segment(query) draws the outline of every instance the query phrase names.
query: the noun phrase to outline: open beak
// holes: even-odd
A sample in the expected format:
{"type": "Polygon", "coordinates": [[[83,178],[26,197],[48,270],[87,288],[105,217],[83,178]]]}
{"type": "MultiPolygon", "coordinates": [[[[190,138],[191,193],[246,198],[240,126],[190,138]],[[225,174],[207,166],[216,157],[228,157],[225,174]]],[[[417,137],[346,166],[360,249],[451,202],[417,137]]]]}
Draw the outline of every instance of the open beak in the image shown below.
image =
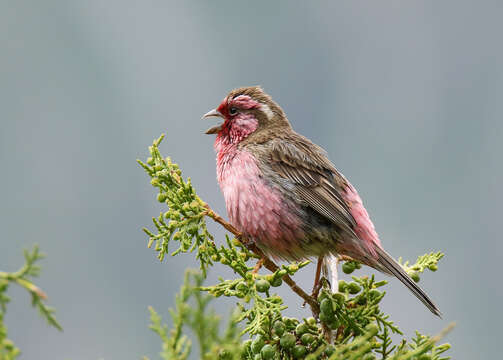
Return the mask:
{"type": "MultiPolygon", "coordinates": [[[[210,117],[219,117],[223,118],[223,115],[216,109],[214,109],[203,115],[202,119],[210,117]]],[[[222,128],[222,123],[207,129],[205,133],[206,134],[215,134],[219,132],[222,128]]]]}

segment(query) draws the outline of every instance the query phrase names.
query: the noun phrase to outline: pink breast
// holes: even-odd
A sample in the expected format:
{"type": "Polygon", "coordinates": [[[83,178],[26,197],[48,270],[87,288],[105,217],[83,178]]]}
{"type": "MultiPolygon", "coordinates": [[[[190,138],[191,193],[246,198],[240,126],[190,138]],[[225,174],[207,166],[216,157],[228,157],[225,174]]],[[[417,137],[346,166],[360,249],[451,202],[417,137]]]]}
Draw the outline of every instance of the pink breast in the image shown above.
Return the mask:
{"type": "Polygon", "coordinates": [[[288,203],[277,189],[270,186],[260,176],[260,172],[255,159],[250,153],[244,150],[239,150],[233,145],[219,152],[217,162],[217,177],[225,199],[228,215],[231,223],[249,237],[259,242],[264,247],[273,247],[277,252],[287,251],[288,243],[294,240],[299,228],[299,220],[292,208],[293,204],[288,203]]]}

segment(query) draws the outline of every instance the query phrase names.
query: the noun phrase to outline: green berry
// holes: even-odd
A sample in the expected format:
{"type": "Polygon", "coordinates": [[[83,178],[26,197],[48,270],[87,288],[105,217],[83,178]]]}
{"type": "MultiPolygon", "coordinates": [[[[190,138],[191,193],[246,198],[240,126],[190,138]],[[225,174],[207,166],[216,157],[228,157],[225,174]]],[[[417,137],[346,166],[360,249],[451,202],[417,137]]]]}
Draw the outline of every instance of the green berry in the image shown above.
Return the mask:
{"type": "Polygon", "coordinates": [[[342,267],[343,272],[346,274],[351,274],[355,269],[355,264],[352,262],[345,262],[342,267]]]}
{"type": "Polygon", "coordinates": [[[314,317],[310,317],[306,319],[307,322],[309,326],[313,327],[316,326],[317,323],[315,318],[314,317]]]}
{"type": "Polygon", "coordinates": [[[300,341],[301,339],[302,344],[307,345],[308,345],[312,344],[315,339],[315,338],[312,334],[308,333],[306,333],[302,335],[300,341]]]}
{"type": "Polygon", "coordinates": [[[301,345],[295,345],[292,351],[292,355],[293,355],[295,359],[304,359],[305,355],[307,354],[307,350],[305,346],[301,345]]]}
{"type": "Polygon", "coordinates": [[[283,349],[288,350],[292,348],[295,345],[296,341],[296,336],[290,333],[286,333],[282,335],[280,339],[280,345],[283,349]]]}
{"type": "Polygon", "coordinates": [[[305,333],[307,333],[309,330],[308,326],[304,323],[300,323],[296,328],[295,331],[296,335],[300,337],[301,336],[305,333]]]}
{"type": "Polygon", "coordinates": [[[330,315],[325,314],[327,313],[322,312],[319,314],[319,318],[321,322],[325,324],[329,324],[335,320],[335,317],[333,313],[330,315]]]}
{"type": "Polygon", "coordinates": [[[345,293],[343,292],[345,292],[347,287],[347,283],[343,280],[339,280],[338,287],[339,292],[345,293]]]}
{"type": "Polygon", "coordinates": [[[150,158],[147,158],[147,164],[152,166],[155,163],[153,158],[152,157],[148,157],[150,158]]]}
{"type": "Polygon", "coordinates": [[[165,193],[159,193],[157,196],[157,200],[161,203],[165,202],[165,201],[167,197],[165,193]]]}
{"type": "Polygon", "coordinates": [[[324,290],[323,290],[319,293],[318,298],[318,302],[320,302],[320,304],[323,300],[324,299],[328,297],[329,296],[327,292],[324,290]]]}
{"type": "Polygon", "coordinates": [[[256,288],[258,292],[262,292],[263,293],[268,291],[270,287],[270,283],[267,280],[263,279],[259,279],[256,283],[256,288]]]}
{"type": "Polygon", "coordinates": [[[432,264],[428,266],[429,270],[432,270],[430,271],[434,272],[438,270],[438,266],[436,264],[432,264]]]}
{"type": "Polygon", "coordinates": [[[381,296],[381,292],[375,289],[373,289],[369,291],[369,295],[370,299],[374,301],[374,305],[375,304],[379,303],[381,299],[378,298],[381,296]],[[378,299],[380,300],[375,300],[378,299]]]}
{"type": "Polygon", "coordinates": [[[359,296],[355,298],[356,303],[359,305],[365,305],[367,301],[366,295],[365,297],[364,294],[363,294],[359,295],[359,296]]]}
{"type": "Polygon", "coordinates": [[[381,294],[382,293],[375,289],[373,289],[369,291],[369,297],[372,299],[374,299],[380,296],[381,294]]]}
{"type": "Polygon", "coordinates": [[[411,277],[413,281],[417,283],[418,281],[419,283],[420,278],[418,273],[416,272],[415,272],[411,274],[411,277]]]}
{"type": "Polygon", "coordinates": [[[333,315],[334,311],[333,307],[332,302],[330,299],[326,298],[320,303],[320,309],[322,313],[326,313],[324,314],[329,317],[333,315]]]}
{"type": "Polygon", "coordinates": [[[235,289],[238,291],[243,292],[247,292],[248,288],[248,287],[245,282],[240,282],[236,285],[235,289]]]}
{"type": "Polygon", "coordinates": [[[282,285],[283,281],[281,277],[279,276],[276,277],[271,280],[273,281],[270,281],[270,285],[274,287],[278,287],[282,285]]]}
{"type": "Polygon", "coordinates": [[[282,321],[279,320],[275,322],[273,326],[274,331],[277,336],[281,337],[285,331],[286,330],[286,326],[285,325],[282,321]]]}
{"type": "Polygon", "coordinates": [[[352,282],[348,284],[348,290],[350,294],[358,294],[356,293],[360,292],[361,288],[356,282],[352,282]]]}
{"type": "Polygon", "coordinates": [[[262,335],[258,334],[260,335],[255,336],[257,337],[252,341],[251,345],[251,349],[254,354],[258,354],[264,345],[265,343],[262,335]]]}
{"type": "Polygon", "coordinates": [[[265,344],[267,345],[263,346],[260,353],[262,357],[262,359],[267,360],[272,360],[275,354],[275,350],[274,347],[270,344],[265,344]]]}
{"type": "Polygon", "coordinates": [[[332,295],[332,296],[336,303],[340,305],[344,304],[345,300],[346,300],[344,295],[340,293],[336,293],[332,295]]]}

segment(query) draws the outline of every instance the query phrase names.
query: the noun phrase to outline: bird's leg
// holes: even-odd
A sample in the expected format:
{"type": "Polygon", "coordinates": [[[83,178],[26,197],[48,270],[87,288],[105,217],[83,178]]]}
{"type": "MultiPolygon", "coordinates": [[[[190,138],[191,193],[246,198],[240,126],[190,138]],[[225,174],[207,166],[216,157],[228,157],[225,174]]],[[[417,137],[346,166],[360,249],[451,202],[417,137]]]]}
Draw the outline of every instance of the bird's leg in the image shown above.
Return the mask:
{"type": "MultiPolygon", "coordinates": [[[[319,292],[323,285],[323,281],[320,281],[324,260],[324,256],[320,255],[318,259],[317,266],[313,288],[312,294],[311,296],[315,299],[317,299],[319,292]]],[[[332,332],[330,328],[325,324],[320,322],[320,323],[322,327],[322,332],[325,339],[328,343],[331,343],[332,339],[332,332]]],[[[319,316],[314,316],[317,317],[319,316]]]]}
{"type": "Polygon", "coordinates": [[[322,266],[323,264],[323,255],[319,255],[317,265],[315,277],[312,294],[311,296],[315,299],[316,299],[320,290],[321,286],[320,278],[322,266]]]}
{"type": "Polygon", "coordinates": [[[263,257],[259,259],[256,264],[252,272],[253,275],[257,274],[260,269],[262,266],[265,260],[263,257]]]}

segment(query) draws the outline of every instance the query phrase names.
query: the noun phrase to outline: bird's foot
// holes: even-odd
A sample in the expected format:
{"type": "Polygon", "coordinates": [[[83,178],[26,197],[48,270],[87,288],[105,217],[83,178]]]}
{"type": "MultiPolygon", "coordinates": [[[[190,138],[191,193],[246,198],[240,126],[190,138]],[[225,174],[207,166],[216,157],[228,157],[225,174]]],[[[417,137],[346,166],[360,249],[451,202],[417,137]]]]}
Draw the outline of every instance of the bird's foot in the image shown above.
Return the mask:
{"type": "Polygon", "coordinates": [[[311,296],[313,299],[317,299],[320,291],[323,286],[323,282],[320,280],[313,288],[311,296]]]}
{"type": "Polygon", "coordinates": [[[315,299],[317,299],[318,294],[321,287],[320,286],[320,280],[321,272],[323,261],[323,255],[320,255],[318,259],[314,282],[313,286],[313,290],[311,296],[315,299]]]}
{"type": "Polygon", "coordinates": [[[326,277],[322,276],[319,280],[318,282],[313,289],[311,296],[312,298],[316,300],[317,299],[319,294],[322,289],[330,289],[331,287],[330,282],[326,277]]]}
{"type": "Polygon", "coordinates": [[[327,277],[323,276],[320,280],[321,288],[325,288],[329,290],[332,288],[330,280],[327,277]]]}

